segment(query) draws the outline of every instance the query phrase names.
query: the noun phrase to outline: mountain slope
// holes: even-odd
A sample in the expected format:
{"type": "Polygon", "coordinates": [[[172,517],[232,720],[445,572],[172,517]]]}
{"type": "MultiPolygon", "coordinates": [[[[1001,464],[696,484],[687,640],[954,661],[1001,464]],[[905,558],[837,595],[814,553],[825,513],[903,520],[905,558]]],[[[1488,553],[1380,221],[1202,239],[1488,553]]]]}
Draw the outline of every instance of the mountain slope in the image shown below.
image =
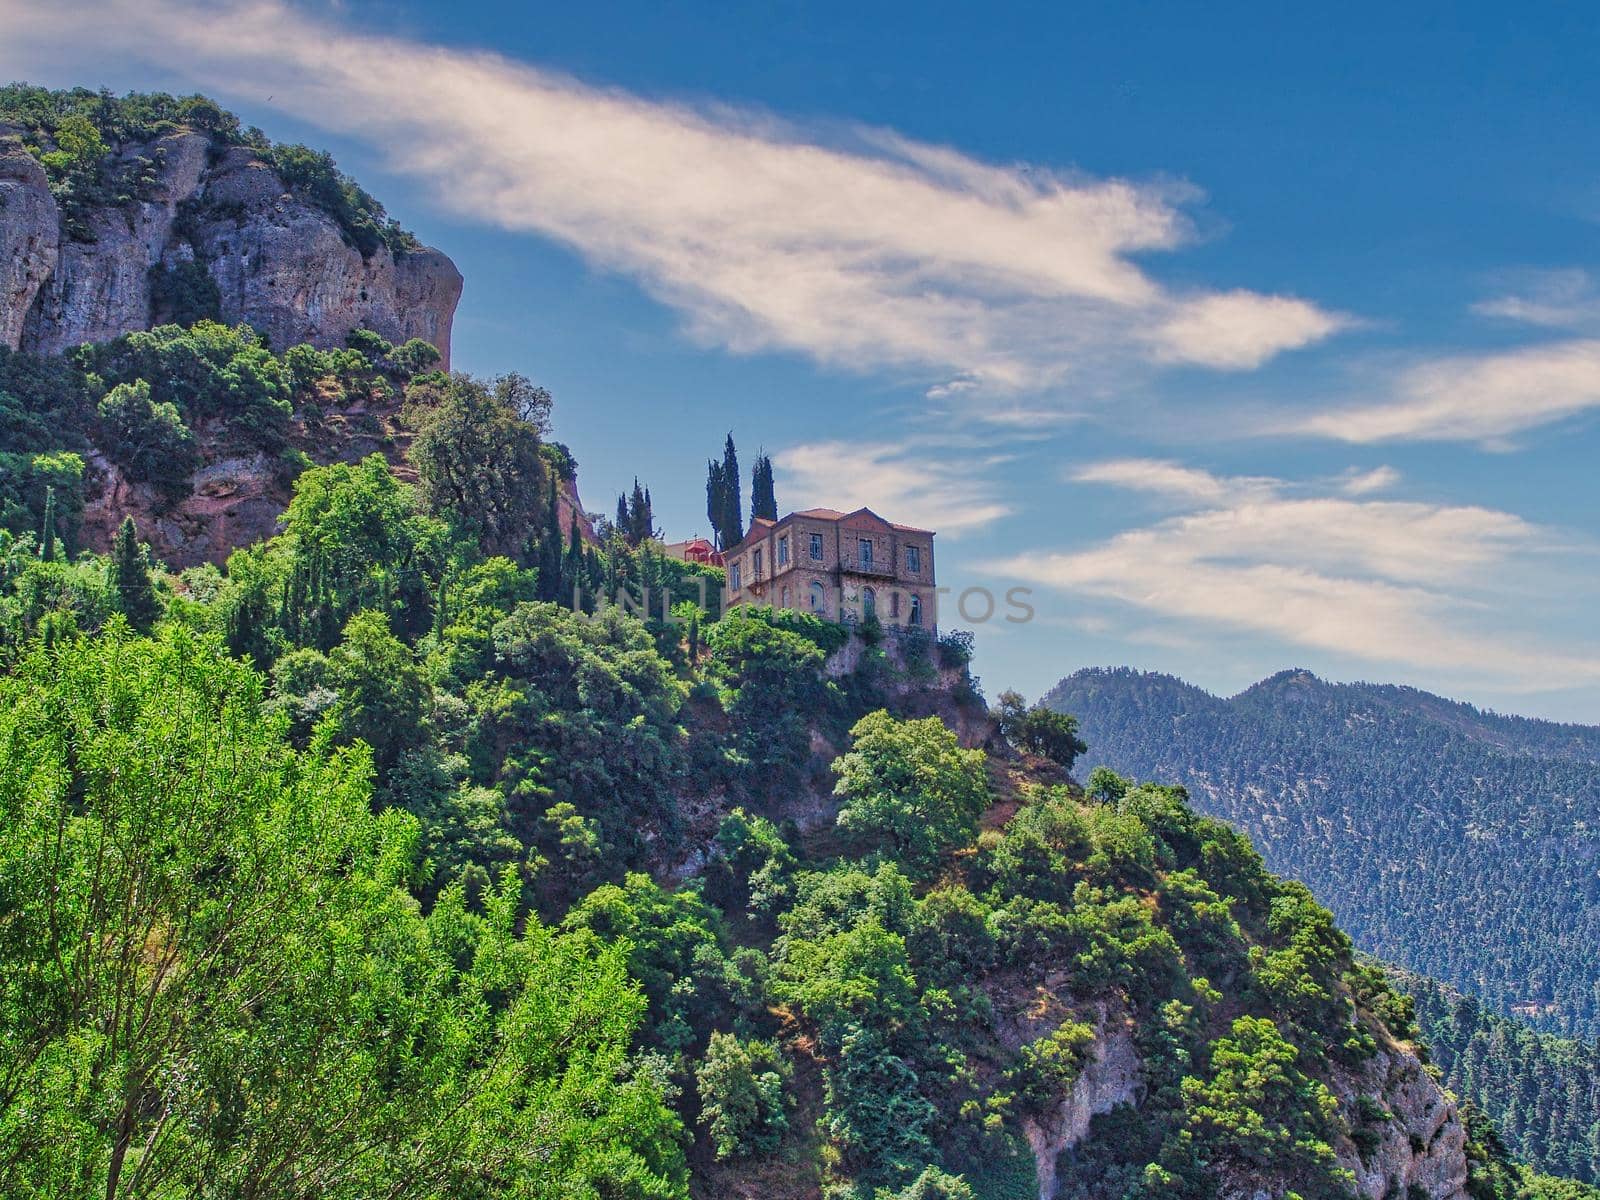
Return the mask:
{"type": "Polygon", "coordinates": [[[1091,748],[1087,760],[1134,776],[1183,782],[1198,807],[1247,831],[1272,868],[1307,882],[1364,950],[1477,995],[1503,1014],[1521,1015],[1541,1029],[1593,1038],[1600,1024],[1600,730],[1497,716],[1406,688],[1329,684],[1303,672],[1283,672],[1228,700],[1215,697],[1173,678],[1122,670],[1083,670],[1065,679],[1045,697],[1049,706],[1078,715],[1091,748]]]}

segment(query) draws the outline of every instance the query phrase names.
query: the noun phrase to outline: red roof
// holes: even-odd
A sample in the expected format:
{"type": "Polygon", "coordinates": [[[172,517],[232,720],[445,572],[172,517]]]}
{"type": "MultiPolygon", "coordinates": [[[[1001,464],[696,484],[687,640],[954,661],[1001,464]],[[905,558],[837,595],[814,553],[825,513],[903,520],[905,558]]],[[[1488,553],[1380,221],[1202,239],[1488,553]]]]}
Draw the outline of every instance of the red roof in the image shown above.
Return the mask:
{"type": "Polygon", "coordinates": [[[796,518],[804,518],[836,522],[864,514],[884,523],[899,532],[934,536],[934,531],[909,525],[889,522],[869,508],[864,506],[848,513],[825,507],[814,508],[792,512],[776,521],[761,517],[753,518],[750,528],[738,544],[727,549],[730,554],[738,549],[759,529],[763,531],[786,524],[796,518]]]}

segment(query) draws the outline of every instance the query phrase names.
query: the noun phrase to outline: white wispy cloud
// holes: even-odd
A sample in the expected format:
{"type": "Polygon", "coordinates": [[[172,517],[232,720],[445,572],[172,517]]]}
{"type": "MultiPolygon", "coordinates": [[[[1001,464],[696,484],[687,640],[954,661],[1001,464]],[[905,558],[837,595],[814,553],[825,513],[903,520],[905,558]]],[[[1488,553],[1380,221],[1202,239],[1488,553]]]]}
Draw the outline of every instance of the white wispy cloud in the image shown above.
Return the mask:
{"type": "Polygon", "coordinates": [[[1365,471],[1351,469],[1340,475],[1337,481],[1340,490],[1347,495],[1356,496],[1364,496],[1391,489],[1399,483],[1402,477],[1399,471],[1392,467],[1384,465],[1365,471]]]}
{"type": "Polygon", "coordinates": [[[942,456],[925,453],[927,447],[917,442],[872,443],[825,441],[791,447],[774,456],[775,465],[782,470],[785,495],[798,501],[794,507],[830,507],[847,511],[865,505],[890,520],[919,524],[955,536],[982,528],[1014,511],[985,472],[999,464],[995,456],[942,456]]]}
{"type": "Polygon", "coordinates": [[[1278,481],[1259,477],[1221,477],[1201,469],[1170,461],[1144,458],[1124,458],[1077,466],[1068,470],[1067,478],[1073,482],[1105,484],[1163,496],[1185,502],[1201,504],[1213,504],[1271,494],[1278,487],[1278,481]]]}
{"type": "Polygon", "coordinates": [[[1518,272],[1508,278],[1509,289],[1498,295],[1475,304],[1472,310],[1482,316],[1551,328],[1590,330],[1600,329],[1600,291],[1592,274],[1583,268],[1518,272]]]}
{"type": "Polygon", "coordinates": [[[1173,363],[1239,370],[1330,336],[1346,319],[1293,296],[1165,287],[1133,257],[1180,247],[1189,236],[1184,188],[993,165],[877,129],[830,138],[757,113],[656,100],[589,85],[498,56],[367,34],[277,0],[78,0],[0,0],[0,70],[31,77],[47,63],[80,70],[98,63],[142,62],[221,95],[274,96],[274,105],[318,127],[362,138],[387,151],[391,168],[426,183],[439,206],[466,217],[555,239],[602,267],[624,273],[681,314],[694,337],[738,351],[786,350],[845,368],[906,372],[995,390],[1040,388],[1094,366],[1173,363]]]}
{"type": "Polygon", "coordinates": [[[1386,399],[1338,406],[1284,424],[1278,431],[1314,435],[1359,444],[1414,441],[1467,441],[1502,449],[1513,435],[1600,407],[1600,340],[1574,339],[1502,352],[1450,356],[1425,361],[1402,370],[1393,380],[1379,387],[1386,399]]]}
{"type": "Polygon", "coordinates": [[[1307,495],[1305,486],[1257,478],[1232,479],[1168,463],[1123,460],[1081,467],[1073,478],[1187,499],[1186,511],[1073,552],[1020,554],[985,566],[994,573],[1121,605],[1192,629],[1240,632],[1387,666],[1425,669],[1443,679],[1487,681],[1512,689],[1553,688],[1600,681],[1600,650],[1583,645],[1549,646],[1515,635],[1516,614],[1529,612],[1537,589],[1530,586],[1545,560],[1573,547],[1553,533],[1507,513],[1484,508],[1351,498],[1347,485],[1336,494],[1307,495]]]}

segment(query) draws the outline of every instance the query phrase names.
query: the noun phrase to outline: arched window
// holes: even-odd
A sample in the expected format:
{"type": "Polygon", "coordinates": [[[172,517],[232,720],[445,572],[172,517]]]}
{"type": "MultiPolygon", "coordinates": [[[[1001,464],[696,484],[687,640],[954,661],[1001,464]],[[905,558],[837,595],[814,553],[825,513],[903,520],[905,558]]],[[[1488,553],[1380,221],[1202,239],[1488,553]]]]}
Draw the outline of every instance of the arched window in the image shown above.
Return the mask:
{"type": "Polygon", "coordinates": [[[910,601],[908,623],[912,626],[922,626],[922,606],[920,596],[913,594],[910,601]]]}
{"type": "Polygon", "coordinates": [[[825,611],[826,603],[824,585],[820,582],[813,582],[810,586],[810,607],[813,612],[821,613],[825,611]]]}
{"type": "Polygon", "coordinates": [[[863,589],[863,614],[865,619],[870,619],[876,616],[876,593],[871,587],[863,589]]]}

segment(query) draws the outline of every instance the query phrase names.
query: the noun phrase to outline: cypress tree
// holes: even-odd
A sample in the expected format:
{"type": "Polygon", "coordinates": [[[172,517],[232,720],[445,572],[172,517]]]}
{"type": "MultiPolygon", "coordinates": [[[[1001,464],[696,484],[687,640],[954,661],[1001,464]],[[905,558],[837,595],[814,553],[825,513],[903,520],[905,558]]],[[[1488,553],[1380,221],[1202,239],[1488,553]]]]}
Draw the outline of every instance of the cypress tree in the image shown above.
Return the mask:
{"type": "Polygon", "coordinates": [[[561,573],[564,595],[577,611],[580,606],[575,594],[584,582],[584,566],[583,545],[580,535],[576,511],[571,516],[569,541],[564,566],[561,573]]]}
{"type": "Polygon", "coordinates": [[[707,493],[707,514],[713,538],[718,549],[726,548],[723,538],[723,517],[725,510],[725,487],[722,464],[712,460],[708,462],[707,493]]]}
{"type": "Polygon", "coordinates": [[[133,628],[141,632],[148,631],[160,614],[161,608],[143,551],[138,541],[135,522],[129,515],[124,520],[114,540],[112,551],[112,578],[118,606],[133,628]]]}
{"type": "Polygon", "coordinates": [[[775,492],[772,464],[769,456],[763,451],[758,454],[752,472],[752,516],[775,521],[779,518],[775,492]]]}
{"type": "Polygon", "coordinates": [[[556,477],[551,472],[549,493],[544,534],[540,542],[538,591],[542,599],[549,601],[560,601],[562,597],[562,536],[559,519],[558,491],[556,477]]]}
{"type": "Polygon", "coordinates": [[[722,467],[722,476],[724,484],[724,505],[722,535],[724,548],[737,544],[744,537],[744,525],[740,485],[742,477],[731,432],[726,437],[722,467]]]}
{"type": "Polygon", "coordinates": [[[632,518],[626,493],[619,494],[615,526],[618,532],[626,538],[630,537],[632,526],[632,518]]]}
{"type": "Polygon", "coordinates": [[[56,513],[57,509],[54,486],[47,486],[41,531],[39,557],[45,561],[54,561],[56,554],[56,513]]]}

